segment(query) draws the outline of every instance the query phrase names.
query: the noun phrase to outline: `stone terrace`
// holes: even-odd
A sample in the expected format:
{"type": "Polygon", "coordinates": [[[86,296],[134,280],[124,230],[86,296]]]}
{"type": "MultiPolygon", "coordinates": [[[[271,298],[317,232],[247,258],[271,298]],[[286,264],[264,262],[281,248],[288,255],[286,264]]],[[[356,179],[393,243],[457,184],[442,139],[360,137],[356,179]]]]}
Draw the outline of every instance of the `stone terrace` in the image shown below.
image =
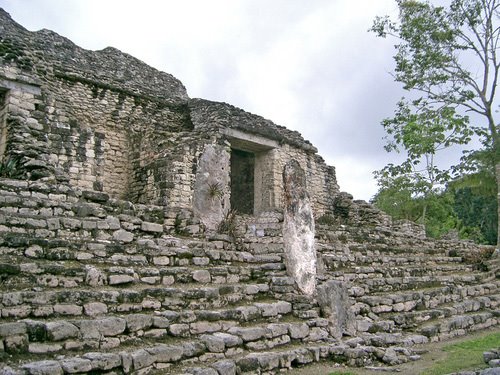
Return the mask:
{"type": "Polygon", "coordinates": [[[240,217],[235,239],[226,234],[214,234],[208,239],[177,235],[189,222],[179,225],[179,220],[172,220],[162,207],[142,205],[112,199],[100,192],[71,190],[42,183],[2,179],[0,183],[0,268],[2,281],[0,333],[3,374],[135,373],[248,374],[271,373],[321,360],[329,360],[360,366],[379,363],[395,364],[417,358],[411,346],[431,340],[440,340],[498,324],[500,297],[497,263],[471,264],[461,256],[464,252],[485,251],[469,244],[431,241],[380,228],[348,227],[318,224],[319,282],[338,280],[348,286],[350,322],[344,335],[333,337],[329,321],[314,297],[305,297],[296,291],[293,280],[286,275],[283,257],[280,214],[268,215],[260,218],[240,217]]]}

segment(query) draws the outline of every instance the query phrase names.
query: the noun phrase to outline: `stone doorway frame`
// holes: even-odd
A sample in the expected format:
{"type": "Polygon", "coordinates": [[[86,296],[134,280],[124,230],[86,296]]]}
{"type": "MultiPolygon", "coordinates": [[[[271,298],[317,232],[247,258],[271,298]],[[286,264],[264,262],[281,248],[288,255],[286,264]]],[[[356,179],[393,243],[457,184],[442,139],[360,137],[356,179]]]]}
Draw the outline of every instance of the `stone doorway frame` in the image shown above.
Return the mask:
{"type": "Polygon", "coordinates": [[[275,181],[274,180],[274,155],[273,150],[279,148],[279,144],[275,141],[258,135],[248,133],[234,129],[224,129],[223,133],[229,142],[232,150],[239,150],[248,153],[253,154],[254,158],[254,188],[253,197],[254,201],[253,214],[255,216],[267,211],[272,211],[276,209],[273,198],[275,181]]]}

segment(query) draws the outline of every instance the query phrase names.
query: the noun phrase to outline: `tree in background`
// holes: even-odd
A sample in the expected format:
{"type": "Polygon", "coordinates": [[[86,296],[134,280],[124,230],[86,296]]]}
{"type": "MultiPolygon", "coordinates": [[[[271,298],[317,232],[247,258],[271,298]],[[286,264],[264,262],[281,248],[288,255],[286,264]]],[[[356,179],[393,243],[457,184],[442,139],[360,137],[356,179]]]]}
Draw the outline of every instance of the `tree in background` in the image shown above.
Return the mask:
{"type": "Polygon", "coordinates": [[[495,197],[497,190],[495,178],[495,171],[494,156],[492,150],[482,150],[471,153],[467,156],[467,161],[466,165],[474,172],[466,174],[450,183],[447,189],[454,195],[454,210],[459,220],[459,231],[462,237],[472,239],[477,243],[495,244],[498,236],[498,214],[497,201],[495,197]]]}
{"type": "MultiPolygon", "coordinates": [[[[409,187],[413,198],[421,198],[428,203],[433,196],[442,193],[445,183],[451,179],[454,171],[475,173],[467,157],[462,158],[461,168],[439,169],[435,163],[436,153],[451,146],[468,144],[475,136],[479,137],[485,149],[491,152],[495,173],[497,201],[500,197],[498,189],[500,185],[500,142],[495,109],[498,104],[496,100],[496,89],[500,67],[497,55],[500,34],[499,23],[499,0],[451,0],[449,7],[435,6],[427,1],[411,0],[396,0],[399,10],[399,16],[396,22],[387,17],[376,17],[371,30],[381,37],[393,36],[397,38],[394,79],[410,93],[411,99],[403,99],[398,103],[394,118],[385,119],[382,123],[387,133],[387,151],[406,151],[406,161],[399,165],[390,164],[376,173],[382,189],[389,187],[403,177],[410,182],[409,187]]],[[[422,215],[424,222],[429,206],[424,203],[422,215]]]]}

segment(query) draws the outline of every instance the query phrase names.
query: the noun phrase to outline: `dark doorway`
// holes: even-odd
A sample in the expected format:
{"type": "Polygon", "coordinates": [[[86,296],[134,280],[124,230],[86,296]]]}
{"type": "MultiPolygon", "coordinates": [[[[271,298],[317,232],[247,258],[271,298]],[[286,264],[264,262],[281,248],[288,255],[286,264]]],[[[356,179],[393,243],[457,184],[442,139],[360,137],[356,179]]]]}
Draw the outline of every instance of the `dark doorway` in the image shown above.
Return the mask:
{"type": "Polygon", "coordinates": [[[242,214],[254,214],[254,179],[255,157],[253,153],[232,149],[231,154],[231,208],[242,214]]]}

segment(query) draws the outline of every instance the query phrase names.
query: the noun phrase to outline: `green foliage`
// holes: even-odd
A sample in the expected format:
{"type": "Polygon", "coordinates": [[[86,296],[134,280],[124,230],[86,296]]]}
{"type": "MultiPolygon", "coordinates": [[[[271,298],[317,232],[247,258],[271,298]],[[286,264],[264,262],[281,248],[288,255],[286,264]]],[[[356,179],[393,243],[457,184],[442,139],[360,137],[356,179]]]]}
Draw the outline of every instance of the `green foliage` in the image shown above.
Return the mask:
{"type": "Polygon", "coordinates": [[[223,197],[224,193],[222,185],[220,182],[215,182],[213,183],[209,183],[208,186],[208,195],[210,198],[211,199],[216,199],[216,198],[220,199],[223,197]]]}
{"type": "Polygon", "coordinates": [[[472,171],[449,184],[448,190],[454,195],[454,209],[460,221],[459,231],[461,238],[466,238],[471,239],[478,243],[491,244],[496,244],[498,233],[498,217],[496,193],[497,189],[494,171],[494,158],[492,148],[470,153],[467,156],[467,164],[472,171]]]}
{"type": "Polygon", "coordinates": [[[432,367],[423,372],[424,375],[437,375],[454,373],[460,371],[483,368],[487,367],[483,359],[483,352],[495,348],[497,348],[500,341],[500,333],[497,332],[477,339],[470,340],[460,343],[445,346],[443,350],[447,353],[445,358],[436,362],[432,367]]]}
{"type": "Polygon", "coordinates": [[[0,177],[3,177],[15,179],[19,179],[24,178],[25,174],[25,170],[23,166],[23,161],[21,156],[16,155],[14,156],[9,156],[3,159],[0,163],[0,177]]]}
{"type": "Polygon", "coordinates": [[[470,239],[477,243],[495,244],[497,237],[497,215],[496,184],[491,165],[485,162],[488,158],[482,153],[476,157],[476,172],[464,175],[448,184],[446,189],[425,195],[415,194],[415,190],[411,180],[404,176],[391,179],[379,180],[383,184],[372,201],[377,207],[386,212],[396,219],[404,219],[425,224],[427,235],[437,239],[451,230],[457,230],[461,239],[470,239]]]}
{"type": "MultiPolygon", "coordinates": [[[[448,7],[434,5],[424,0],[396,0],[399,8],[398,20],[378,16],[370,30],[380,37],[392,36],[397,39],[394,77],[409,93],[410,99],[402,98],[397,105],[394,116],[381,122],[387,133],[385,149],[389,152],[405,152],[405,160],[399,165],[390,164],[375,173],[382,190],[395,188],[399,183],[398,178],[404,178],[404,190],[398,201],[412,203],[407,210],[412,211],[415,200],[421,200],[422,221],[429,225],[431,221],[426,219],[429,210],[439,207],[437,217],[449,209],[431,202],[449,181],[467,173],[473,178],[477,178],[477,157],[481,152],[491,156],[491,167],[500,164],[500,140],[496,118],[496,88],[500,71],[497,54],[500,37],[500,0],[451,0],[448,7]],[[474,139],[480,139],[484,149],[464,155],[458,164],[450,168],[437,166],[436,155],[444,149],[469,144],[474,139]]],[[[388,205],[384,200],[390,199],[379,195],[380,205],[388,205]]],[[[459,201],[467,194],[463,192],[458,195],[459,201]]],[[[464,223],[464,228],[478,228],[464,223]]]]}
{"type": "Polygon", "coordinates": [[[453,209],[453,195],[446,191],[429,194],[425,196],[415,196],[411,185],[405,184],[406,180],[402,177],[394,179],[394,184],[381,189],[379,191],[372,201],[376,206],[398,220],[403,219],[421,223],[425,225],[426,232],[427,236],[434,238],[439,238],[457,227],[458,223],[458,219],[453,209]]]}

